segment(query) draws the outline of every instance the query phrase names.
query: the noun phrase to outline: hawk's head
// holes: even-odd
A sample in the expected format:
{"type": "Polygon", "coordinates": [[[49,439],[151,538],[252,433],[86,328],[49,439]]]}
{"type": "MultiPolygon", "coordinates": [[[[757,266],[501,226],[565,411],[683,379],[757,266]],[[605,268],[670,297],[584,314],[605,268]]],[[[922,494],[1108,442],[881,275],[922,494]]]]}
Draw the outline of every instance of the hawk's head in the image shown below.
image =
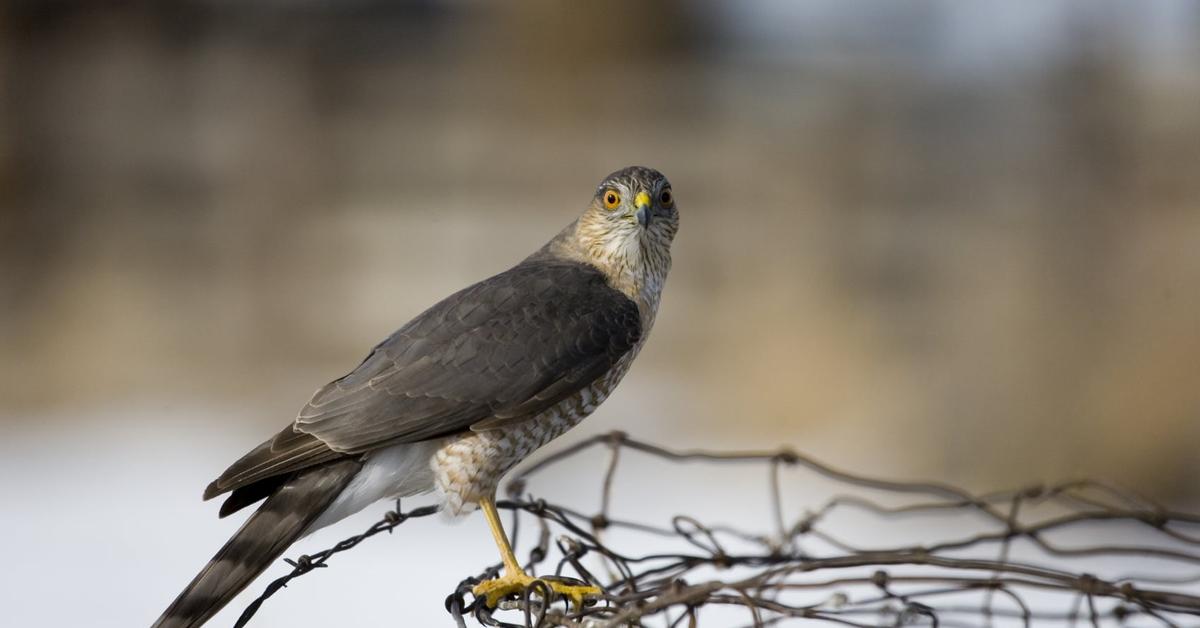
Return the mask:
{"type": "Polygon", "coordinates": [[[661,283],[670,267],[669,249],[678,227],[678,213],[672,188],[665,176],[653,169],[637,166],[631,166],[610,174],[599,185],[590,205],[579,220],[576,235],[591,261],[611,274],[631,274],[661,283]]]}

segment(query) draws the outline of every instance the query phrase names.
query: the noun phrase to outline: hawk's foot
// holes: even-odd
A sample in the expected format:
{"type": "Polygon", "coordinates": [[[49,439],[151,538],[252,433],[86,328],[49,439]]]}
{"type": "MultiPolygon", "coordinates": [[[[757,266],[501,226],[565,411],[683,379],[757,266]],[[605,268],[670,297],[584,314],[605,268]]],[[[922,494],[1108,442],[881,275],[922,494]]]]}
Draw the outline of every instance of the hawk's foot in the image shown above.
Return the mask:
{"type": "Polygon", "coordinates": [[[583,584],[576,580],[551,576],[536,578],[522,572],[515,574],[507,573],[503,576],[477,584],[471,591],[478,598],[484,598],[485,604],[490,608],[495,608],[501,600],[511,595],[520,595],[535,582],[541,581],[555,596],[569,600],[576,610],[581,610],[585,604],[585,600],[599,598],[603,593],[601,589],[594,586],[583,584]]]}

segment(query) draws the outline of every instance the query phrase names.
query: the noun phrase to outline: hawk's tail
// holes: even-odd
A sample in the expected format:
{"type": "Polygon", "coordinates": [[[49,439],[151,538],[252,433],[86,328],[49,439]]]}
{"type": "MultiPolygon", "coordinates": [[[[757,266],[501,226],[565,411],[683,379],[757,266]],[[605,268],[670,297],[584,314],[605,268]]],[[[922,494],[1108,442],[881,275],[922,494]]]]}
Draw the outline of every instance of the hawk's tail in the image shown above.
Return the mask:
{"type": "Polygon", "coordinates": [[[356,459],[342,459],[299,472],[277,489],[218,552],[158,619],[152,628],[193,628],[202,624],[214,615],[285,551],[289,545],[299,538],[347,485],[362,466],[356,459]]]}

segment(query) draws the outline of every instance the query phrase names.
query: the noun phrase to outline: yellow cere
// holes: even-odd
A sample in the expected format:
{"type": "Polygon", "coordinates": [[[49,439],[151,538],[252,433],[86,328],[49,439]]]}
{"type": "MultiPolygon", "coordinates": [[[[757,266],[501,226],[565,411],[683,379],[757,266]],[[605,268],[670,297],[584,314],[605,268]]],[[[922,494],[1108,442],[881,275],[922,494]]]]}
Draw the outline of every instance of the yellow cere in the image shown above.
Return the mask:
{"type": "Polygon", "coordinates": [[[639,192],[635,198],[635,207],[641,207],[645,206],[647,207],[651,205],[651,198],[647,193],[643,192],[639,192]]]}

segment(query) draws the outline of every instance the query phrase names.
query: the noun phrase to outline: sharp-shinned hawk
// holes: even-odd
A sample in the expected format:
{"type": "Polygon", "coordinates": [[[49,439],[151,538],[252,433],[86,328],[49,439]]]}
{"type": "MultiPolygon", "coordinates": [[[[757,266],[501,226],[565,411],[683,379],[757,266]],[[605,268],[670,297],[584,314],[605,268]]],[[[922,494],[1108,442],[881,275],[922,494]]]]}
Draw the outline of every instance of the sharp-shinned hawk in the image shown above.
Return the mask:
{"type": "MultiPolygon", "coordinates": [[[[266,500],[157,620],[156,628],[198,627],[217,612],[300,537],[350,515],[379,500],[437,491],[443,511],[458,516],[480,506],[489,522],[506,568],[503,577],[477,585],[475,593],[493,604],[533,582],[516,561],[495,511],[494,494],[503,475],[530,453],[580,422],[612,392],[640,351],[653,324],[671,262],[670,247],[679,223],[670,183],[657,170],[629,166],[604,178],[583,215],[515,267],[461,290],[426,310],[374,348],[355,370],[319,389],[291,424],[234,463],[204,491],[205,500],[229,492],[219,512],[222,517],[264,499],[266,500]]],[[[596,589],[548,582],[554,591],[578,602],[596,589]]]]}

